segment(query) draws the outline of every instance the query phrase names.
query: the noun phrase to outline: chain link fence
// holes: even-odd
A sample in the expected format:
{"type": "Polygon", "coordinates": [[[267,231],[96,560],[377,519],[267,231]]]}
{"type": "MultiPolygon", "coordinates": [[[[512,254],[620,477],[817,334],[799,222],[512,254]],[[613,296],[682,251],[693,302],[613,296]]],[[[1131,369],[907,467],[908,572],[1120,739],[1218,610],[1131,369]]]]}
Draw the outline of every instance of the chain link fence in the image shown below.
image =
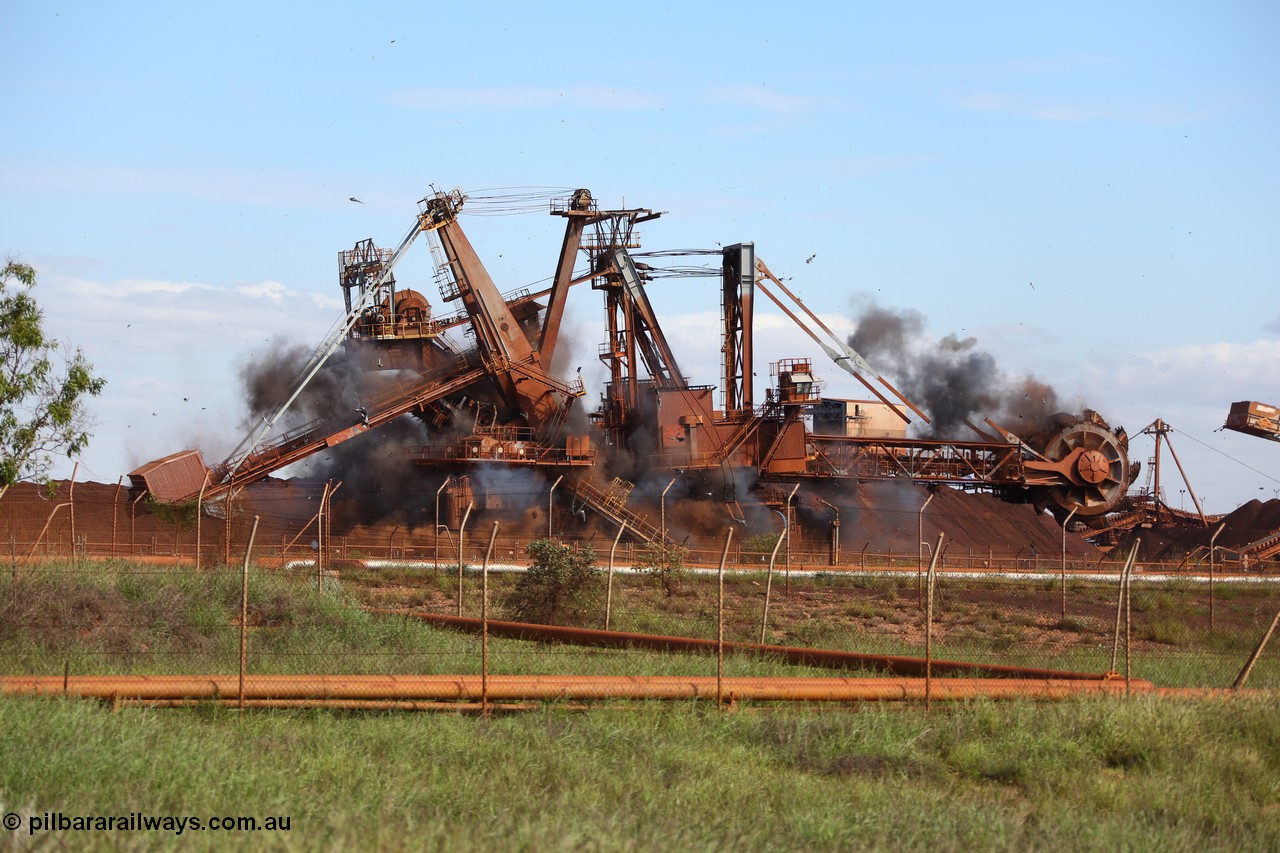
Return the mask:
{"type": "MultiPolygon", "coordinates": [[[[1280,610],[1280,572],[1265,562],[1246,571],[1228,561],[1135,565],[1125,596],[1121,559],[1091,559],[996,548],[933,551],[936,541],[908,554],[866,547],[837,554],[830,547],[766,550],[749,540],[698,550],[660,550],[606,536],[566,544],[556,553],[589,565],[588,574],[529,581],[529,535],[508,535],[488,521],[469,530],[402,531],[398,528],[330,535],[324,512],[300,523],[294,510],[273,515],[260,501],[253,516],[231,510],[231,521],[154,505],[121,489],[98,485],[58,500],[25,488],[0,500],[0,528],[8,564],[0,581],[0,656],[4,675],[72,678],[141,674],[177,677],[215,674],[321,680],[329,676],[556,677],[571,679],[826,677],[917,673],[901,659],[930,657],[936,674],[975,674],[1002,667],[1100,674],[1115,670],[1162,686],[1230,688],[1280,610]],[[531,596],[548,623],[630,636],[540,634],[506,624],[529,611],[531,596]],[[798,649],[838,652],[845,656],[798,655],[798,649]]],[[[1248,686],[1280,688],[1280,656],[1271,648],[1253,666],[1248,686]]],[[[368,682],[369,700],[385,698],[387,682],[368,682]]]]}

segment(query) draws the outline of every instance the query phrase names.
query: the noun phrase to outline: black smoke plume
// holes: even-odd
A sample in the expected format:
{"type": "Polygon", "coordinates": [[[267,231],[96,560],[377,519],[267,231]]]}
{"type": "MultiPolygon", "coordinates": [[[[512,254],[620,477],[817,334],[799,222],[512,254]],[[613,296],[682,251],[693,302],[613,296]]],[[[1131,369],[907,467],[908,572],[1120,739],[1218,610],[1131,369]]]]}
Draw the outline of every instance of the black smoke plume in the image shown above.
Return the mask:
{"type": "Polygon", "coordinates": [[[951,335],[933,341],[925,334],[926,318],[914,309],[894,310],[871,304],[857,320],[857,330],[848,339],[849,346],[867,358],[874,367],[896,380],[897,387],[931,417],[930,436],[941,438],[972,437],[965,426],[966,419],[980,426],[984,417],[990,417],[1020,435],[1037,432],[1049,425],[1051,417],[1062,409],[1059,396],[1051,386],[1031,376],[1012,376],[1001,370],[992,354],[977,348],[976,338],[951,335]]]}
{"type": "MultiPolygon", "coordinates": [[[[245,409],[243,427],[253,429],[282,406],[301,380],[312,353],[310,348],[302,343],[276,338],[265,352],[252,355],[240,365],[239,376],[245,409]]],[[[346,356],[345,351],[339,349],[328,360],[299,395],[277,425],[277,429],[293,427],[316,420],[326,421],[347,413],[357,416],[356,409],[363,405],[362,399],[373,390],[362,382],[361,372],[346,356]]]]}
{"type": "MultiPolygon", "coordinates": [[[[338,499],[354,509],[356,524],[392,519],[405,520],[420,508],[422,473],[406,457],[405,450],[429,443],[431,436],[423,423],[412,416],[404,416],[338,444],[295,464],[287,471],[313,479],[342,483],[338,499]]],[[[376,406],[376,401],[393,388],[395,377],[391,371],[363,370],[340,349],[327,360],[275,425],[273,435],[311,425],[325,435],[359,424],[376,406]]],[[[255,429],[287,400],[301,379],[312,352],[307,345],[276,338],[265,353],[256,354],[240,366],[239,375],[245,409],[244,428],[255,429]]]]}

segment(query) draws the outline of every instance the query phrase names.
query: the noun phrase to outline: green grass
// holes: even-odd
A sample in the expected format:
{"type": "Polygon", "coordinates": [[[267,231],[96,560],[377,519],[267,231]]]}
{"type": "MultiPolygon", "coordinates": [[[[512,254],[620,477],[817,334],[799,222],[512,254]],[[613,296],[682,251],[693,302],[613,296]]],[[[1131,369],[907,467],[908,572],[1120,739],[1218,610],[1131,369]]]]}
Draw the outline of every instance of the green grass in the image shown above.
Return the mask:
{"type": "Polygon", "coordinates": [[[1272,700],[1185,702],[1145,698],[1046,704],[975,702],[934,711],[890,708],[726,714],[685,705],[644,705],[577,713],[556,708],[490,720],[433,715],[255,711],[242,719],[219,707],[170,712],[130,707],[115,713],[91,703],[53,699],[0,699],[0,795],[5,811],[23,813],[290,816],[289,834],[63,833],[57,843],[74,848],[213,847],[234,843],[281,849],[337,848],[546,850],[719,849],[1267,850],[1280,844],[1280,739],[1272,700]]]}
{"type": "MultiPolygon", "coordinates": [[[[1141,696],[1042,704],[971,702],[924,709],[897,705],[752,707],[721,714],[708,703],[632,703],[578,712],[549,702],[530,712],[487,720],[439,714],[252,711],[243,716],[210,704],[176,711],[129,707],[114,712],[95,703],[57,698],[0,698],[0,811],[19,813],[289,816],[288,834],[63,833],[42,846],[100,849],[242,845],[282,849],[332,848],[557,850],[721,849],[1267,850],[1280,846],[1280,726],[1275,726],[1274,697],[1189,702],[1141,696]]],[[[231,569],[194,573],[109,563],[82,568],[53,566],[0,582],[0,670],[11,673],[235,672],[239,662],[240,574],[231,569]]],[[[478,673],[479,638],[436,629],[415,618],[373,615],[358,606],[371,592],[350,579],[317,592],[308,577],[258,571],[250,579],[249,668],[255,673],[478,673]]],[[[1079,615],[1060,628],[1056,617],[960,604],[949,589],[950,631],[937,638],[937,656],[1100,672],[1111,663],[1108,624],[1079,615]],[[1027,645],[1037,630],[1068,644],[1049,650],[1027,645]]],[[[920,620],[889,588],[842,585],[824,578],[817,595],[776,598],[769,628],[776,640],[886,654],[919,654],[917,641],[867,627],[896,612],[912,627],[920,620]]],[[[616,675],[715,675],[713,656],[582,648],[492,639],[490,672],[616,675]]],[[[1243,662],[1238,646],[1191,630],[1169,638],[1149,637],[1134,660],[1134,675],[1167,684],[1223,685],[1243,662]]],[[[714,637],[716,604],[704,584],[688,583],[670,599],[651,582],[616,589],[614,628],[714,637]]],[[[377,583],[409,586],[424,603],[452,613],[450,578],[386,573],[377,583]]],[[[730,585],[736,634],[756,640],[755,613],[762,600],[750,580],[730,585]]],[[[725,661],[728,676],[834,674],[742,655],[725,661]]],[[[1152,597],[1150,631],[1178,631],[1177,604],[1152,597]]],[[[1268,653],[1253,683],[1277,685],[1276,655],[1268,653]]],[[[470,577],[464,591],[468,609],[479,599],[470,577]]],[[[23,849],[21,833],[3,840],[23,849]]],[[[495,601],[511,579],[495,583],[495,601]]]]}
{"type": "MultiPolygon", "coordinates": [[[[81,566],[51,564],[21,572],[16,588],[11,576],[0,576],[0,671],[12,673],[168,673],[234,672],[239,664],[240,571],[226,568],[201,572],[111,562],[81,566]]],[[[479,639],[432,628],[417,620],[368,614],[358,606],[369,599],[391,607],[411,605],[451,614],[456,607],[456,577],[451,572],[394,569],[365,573],[346,572],[319,593],[310,574],[254,570],[250,576],[248,656],[250,672],[478,673],[479,639]]],[[[1103,610],[1059,620],[1056,599],[1024,606],[964,598],[966,590],[954,585],[939,608],[933,648],[937,658],[1101,673],[1111,666],[1112,616],[1103,610]]],[[[776,582],[766,642],[893,655],[923,655],[923,621],[913,589],[868,588],[867,580],[825,575],[815,586],[796,584],[790,597],[776,582]]],[[[1133,675],[1171,686],[1229,686],[1261,632],[1258,615],[1210,633],[1203,619],[1195,629],[1182,617],[1183,599],[1157,589],[1146,594],[1134,621],[1133,675]]],[[[611,625],[615,630],[712,638],[716,637],[715,579],[689,580],[670,598],[649,578],[619,577],[616,581],[611,625]]],[[[491,645],[491,672],[707,675],[715,670],[707,658],[631,651],[596,651],[496,640],[491,645]]],[[[764,601],[759,577],[726,581],[726,640],[757,642],[764,601]]],[[[797,674],[791,668],[743,657],[728,662],[730,675],[797,674]]],[[[1280,656],[1271,649],[1250,678],[1253,686],[1280,687],[1280,656]]],[[[515,580],[510,574],[491,577],[491,614],[506,617],[500,605],[515,580]]],[[[468,574],[463,590],[466,615],[479,615],[480,581],[468,574]]],[[[1253,614],[1267,614],[1269,601],[1237,600],[1253,614]]],[[[587,627],[603,627],[601,616],[587,627]]],[[[1123,649],[1116,664],[1124,670],[1123,649]]]]}

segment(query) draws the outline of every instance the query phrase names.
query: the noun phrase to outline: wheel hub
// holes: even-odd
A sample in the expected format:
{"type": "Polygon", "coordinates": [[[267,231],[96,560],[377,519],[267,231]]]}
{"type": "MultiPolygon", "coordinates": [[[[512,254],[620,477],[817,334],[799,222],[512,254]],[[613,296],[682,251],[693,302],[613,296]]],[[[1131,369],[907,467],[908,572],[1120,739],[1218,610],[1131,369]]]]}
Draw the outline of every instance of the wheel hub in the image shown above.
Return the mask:
{"type": "Polygon", "coordinates": [[[1076,473],[1083,481],[1095,485],[1101,483],[1107,478],[1110,471],[1110,462],[1104,454],[1096,450],[1087,450],[1077,459],[1076,473]]]}

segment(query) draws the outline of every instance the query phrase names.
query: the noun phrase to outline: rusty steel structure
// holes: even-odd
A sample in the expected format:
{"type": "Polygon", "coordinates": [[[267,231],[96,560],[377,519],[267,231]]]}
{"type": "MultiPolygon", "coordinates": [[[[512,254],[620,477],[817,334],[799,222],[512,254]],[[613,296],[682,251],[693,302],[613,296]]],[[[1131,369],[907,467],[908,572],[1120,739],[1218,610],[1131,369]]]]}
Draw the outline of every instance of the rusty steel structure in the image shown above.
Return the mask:
{"type": "Polygon", "coordinates": [[[1224,428],[1243,433],[1280,442],[1280,408],[1254,401],[1240,401],[1231,404],[1224,428]]]}
{"type": "MultiPolygon", "coordinates": [[[[317,349],[288,401],[207,476],[206,502],[408,414],[420,418],[442,440],[404,453],[404,463],[446,475],[446,491],[478,488],[469,475],[488,466],[533,468],[571,488],[574,499],[641,540],[658,541],[666,532],[626,507],[628,487],[644,476],[686,476],[723,502],[731,518],[741,521],[741,500],[773,505],[768,496],[777,487],[809,482],[814,500],[831,506],[843,483],[887,479],[988,490],[1084,520],[1099,519],[1120,507],[1137,470],[1127,459],[1128,436],[1091,412],[1063,418],[1038,435],[1017,435],[990,420],[971,440],[817,433],[809,424],[821,400],[821,381],[813,358],[780,359],[769,366],[771,381],[761,402],[755,397],[754,313],[760,295],[772,301],[818,345],[831,363],[853,375],[904,426],[929,416],[836,336],[757,256],[755,243],[736,243],[719,250],[722,356],[718,385],[691,384],[662,328],[646,287],[654,268],[638,257],[638,226],[663,215],[645,208],[603,209],[586,188],[549,202],[548,212],[564,221],[564,232],[549,289],[500,291],[458,220],[469,197],[457,189],[424,197],[408,233],[392,251],[365,240],[339,255],[339,279],[347,317],[317,349]],[[603,296],[605,322],[598,355],[609,373],[598,406],[586,413],[589,428],[566,429],[571,409],[586,393],[581,379],[553,374],[568,293],[582,283],[603,296]],[[363,405],[278,432],[279,419],[334,352],[341,349],[376,381],[363,405]],[[429,235],[441,304],[456,304],[452,313],[437,313],[423,291],[398,286],[393,269],[419,235],[429,235]]],[[[164,479],[167,495],[195,496],[205,483],[191,469],[191,457],[178,454],[183,470],[167,477],[159,459],[138,476],[164,479]]]]}

